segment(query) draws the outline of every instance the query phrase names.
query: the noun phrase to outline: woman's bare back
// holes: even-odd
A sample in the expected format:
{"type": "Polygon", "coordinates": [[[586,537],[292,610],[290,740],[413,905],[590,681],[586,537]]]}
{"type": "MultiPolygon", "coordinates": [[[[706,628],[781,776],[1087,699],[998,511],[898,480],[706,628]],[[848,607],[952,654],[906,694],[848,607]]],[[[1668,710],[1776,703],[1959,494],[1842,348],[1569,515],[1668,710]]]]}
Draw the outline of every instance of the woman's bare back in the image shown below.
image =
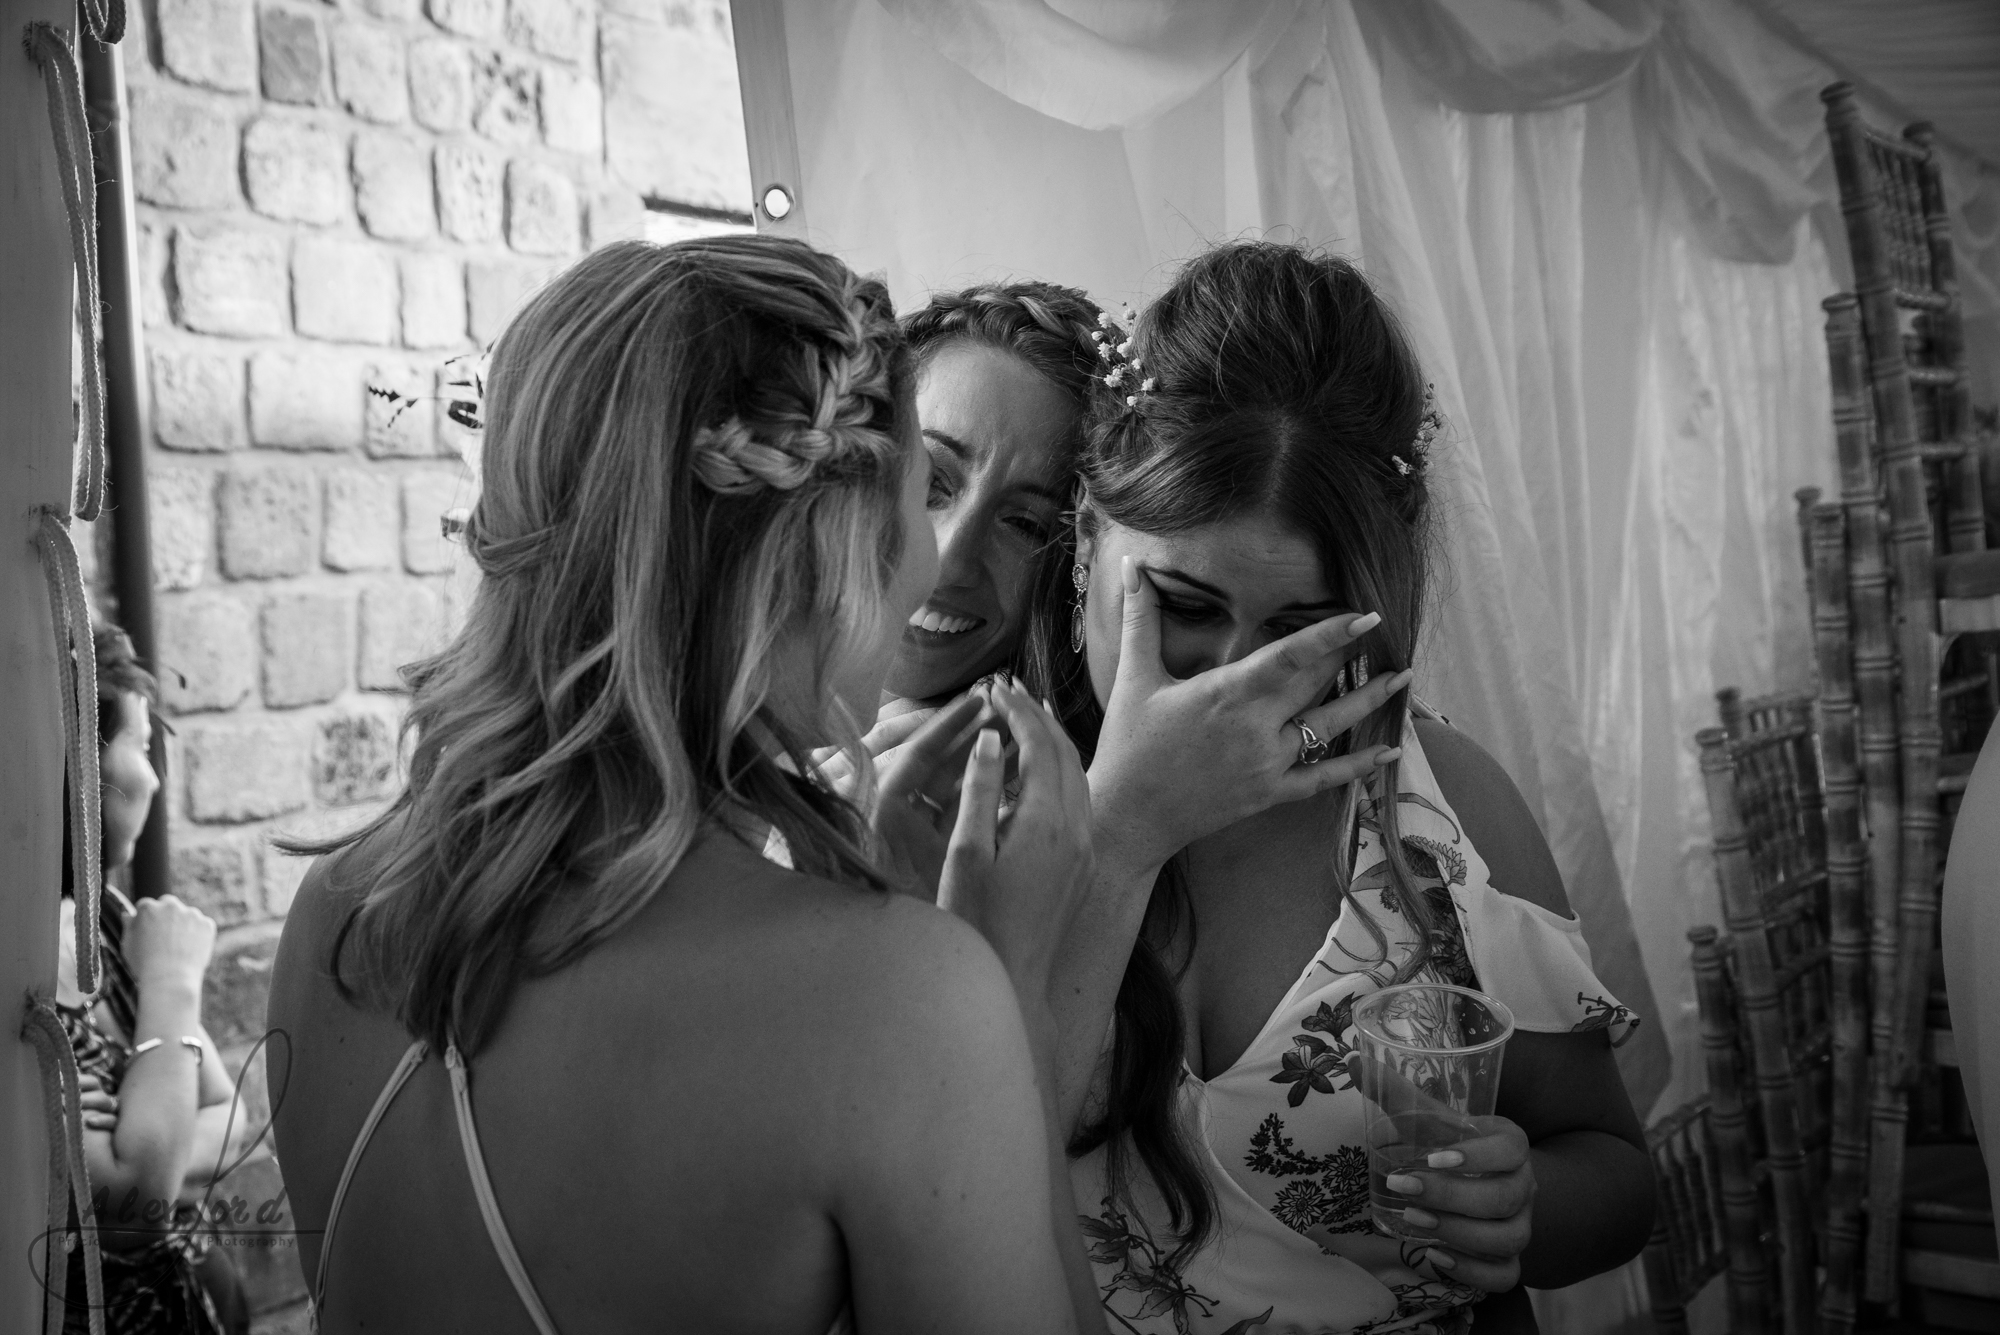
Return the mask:
{"type": "MultiPolygon", "coordinates": [[[[578,962],[518,987],[490,1044],[468,1058],[478,1132],[505,1224],[557,1328],[570,1332],[672,1329],[822,1334],[851,1296],[870,1329],[894,1329],[930,1301],[986,1313],[994,1328],[1061,1328],[1067,1317],[1005,1311],[1010,1289],[1029,1272],[1048,1272],[1038,1291],[1060,1295],[1059,1261],[1049,1240],[1045,1137],[1026,1039],[1006,976],[982,940],[961,922],[925,904],[787,873],[725,833],[702,839],[638,916],[578,962]],[[926,1272],[956,1269],[954,1247],[994,1272],[958,1276],[969,1292],[925,1295],[926,1272]]],[[[344,1203],[329,1274],[324,1329],[529,1331],[533,1328],[487,1237],[459,1144],[445,1066],[434,1056],[409,1081],[369,1142],[344,1203]]],[[[411,1038],[393,1019],[345,1003],[324,966],[340,923],[366,882],[366,845],[310,873],[287,923],[272,987],[272,1089],[280,1152],[310,1279],[320,1263],[318,1235],[353,1138],[411,1038]]]]}

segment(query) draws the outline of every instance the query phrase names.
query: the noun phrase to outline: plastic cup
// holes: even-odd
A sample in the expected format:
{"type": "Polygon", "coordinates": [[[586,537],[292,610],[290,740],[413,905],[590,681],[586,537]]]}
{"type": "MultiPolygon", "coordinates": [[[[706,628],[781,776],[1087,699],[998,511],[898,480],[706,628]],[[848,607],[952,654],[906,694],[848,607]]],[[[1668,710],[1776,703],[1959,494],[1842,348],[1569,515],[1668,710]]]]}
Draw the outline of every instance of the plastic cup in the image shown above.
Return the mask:
{"type": "Polygon", "coordinates": [[[1422,1204],[1389,1189],[1386,1178],[1426,1166],[1429,1155],[1481,1134],[1473,1119],[1494,1113],[1505,1044],[1515,1030],[1512,1014],[1503,1003],[1468,988],[1439,984],[1406,984],[1383,989],[1359,1001],[1353,1013],[1359,1039],[1354,1057],[1356,1081],[1364,1100],[1364,1134],[1370,1178],[1371,1217],[1379,1232],[1410,1241],[1433,1241],[1434,1236],[1405,1221],[1405,1208],[1422,1204]]]}

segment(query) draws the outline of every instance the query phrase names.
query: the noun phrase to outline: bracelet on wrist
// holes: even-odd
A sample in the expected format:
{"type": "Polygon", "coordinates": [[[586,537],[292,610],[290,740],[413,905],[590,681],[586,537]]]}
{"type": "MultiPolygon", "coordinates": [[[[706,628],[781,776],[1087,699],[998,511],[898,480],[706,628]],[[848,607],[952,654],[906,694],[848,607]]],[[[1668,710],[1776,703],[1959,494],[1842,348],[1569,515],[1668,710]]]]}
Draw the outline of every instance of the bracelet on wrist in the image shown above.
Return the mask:
{"type": "MultiPolygon", "coordinates": [[[[205,1050],[200,1038],[183,1034],[176,1040],[179,1044],[193,1051],[199,1070],[205,1059],[205,1050]]],[[[168,1041],[161,1037],[154,1037],[134,1046],[127,1063],[156,1048],[163,1046],[168,1041]]]]}

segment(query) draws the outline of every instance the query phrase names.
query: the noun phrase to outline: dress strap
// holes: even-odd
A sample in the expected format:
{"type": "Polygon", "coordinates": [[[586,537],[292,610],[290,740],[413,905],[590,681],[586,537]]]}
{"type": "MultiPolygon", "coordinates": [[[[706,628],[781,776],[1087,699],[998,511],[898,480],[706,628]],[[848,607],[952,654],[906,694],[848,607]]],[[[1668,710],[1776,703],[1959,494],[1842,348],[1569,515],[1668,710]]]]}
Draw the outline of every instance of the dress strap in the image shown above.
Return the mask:
{"type": "Polygon", "coordinates": [[[336,1228],[347,1191],[365,1148],[382,1118],[409,1078],[427,1057],[428,1043],[420,1038],[406,1050],[372,1107],[351,1148],[336,1188],[323,1231],[319,1266],[312,1297],[315,1329],[324,1303],[324,1294],[336,1228]]]}
{"type": "Polygon", "coordinates": [[[469,1092],[469,1073],[454,1043],[447,1048],[446,1056],[462,1149],[489,1238],[518,1295],[540,1335],[559,1335],[547,1312],[515,1248],[505,1224],[487,1172],[474,1121],[469,1092]]]}

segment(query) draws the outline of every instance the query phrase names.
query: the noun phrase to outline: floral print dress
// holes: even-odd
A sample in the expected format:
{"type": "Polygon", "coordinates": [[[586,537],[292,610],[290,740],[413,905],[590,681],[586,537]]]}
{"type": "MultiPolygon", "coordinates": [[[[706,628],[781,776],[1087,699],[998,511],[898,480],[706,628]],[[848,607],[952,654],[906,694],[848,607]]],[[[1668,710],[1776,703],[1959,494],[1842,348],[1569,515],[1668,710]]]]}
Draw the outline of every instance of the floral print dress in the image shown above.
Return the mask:
{"type": "MultiPolygon", "coordinates": [[[[1237,1063],[1209,1081],[1183,1073],[1183,1114],[1198,1131],[1218,1205],[1217,1228],[1204,1246],[1176,1268],[1162,1200],[1139,1168],[1125,1200],[1109,1195],[1102,1148],[1071,1165],[1077,1198],[1110,1332],[1133,1335],[1460,1335],[1471,1327],[1471,1305],[1485,1295],[1433,1268],[1417,1249],[1380,1234],[1370,1224],[1362,1100],[1346,1071],[1355,1002],[1385,985],[1416,944],[1416,928],[1397,911],[1372,799],[1363,802],[1352,895],[1316,955],[1237,1063]]],[[[1404,735],[1398,822],[1405,853],[1436,912],[1430,959],[1415,980],[1453,983],[1488,992],[1509,1006],[1521,1031],[1564,1032],[1608,1028],[1618,1042],[1639,1022],[1595,978],[1579,923],[1498,891],[1439,789],[1413,727],[1404,735]]]]}

